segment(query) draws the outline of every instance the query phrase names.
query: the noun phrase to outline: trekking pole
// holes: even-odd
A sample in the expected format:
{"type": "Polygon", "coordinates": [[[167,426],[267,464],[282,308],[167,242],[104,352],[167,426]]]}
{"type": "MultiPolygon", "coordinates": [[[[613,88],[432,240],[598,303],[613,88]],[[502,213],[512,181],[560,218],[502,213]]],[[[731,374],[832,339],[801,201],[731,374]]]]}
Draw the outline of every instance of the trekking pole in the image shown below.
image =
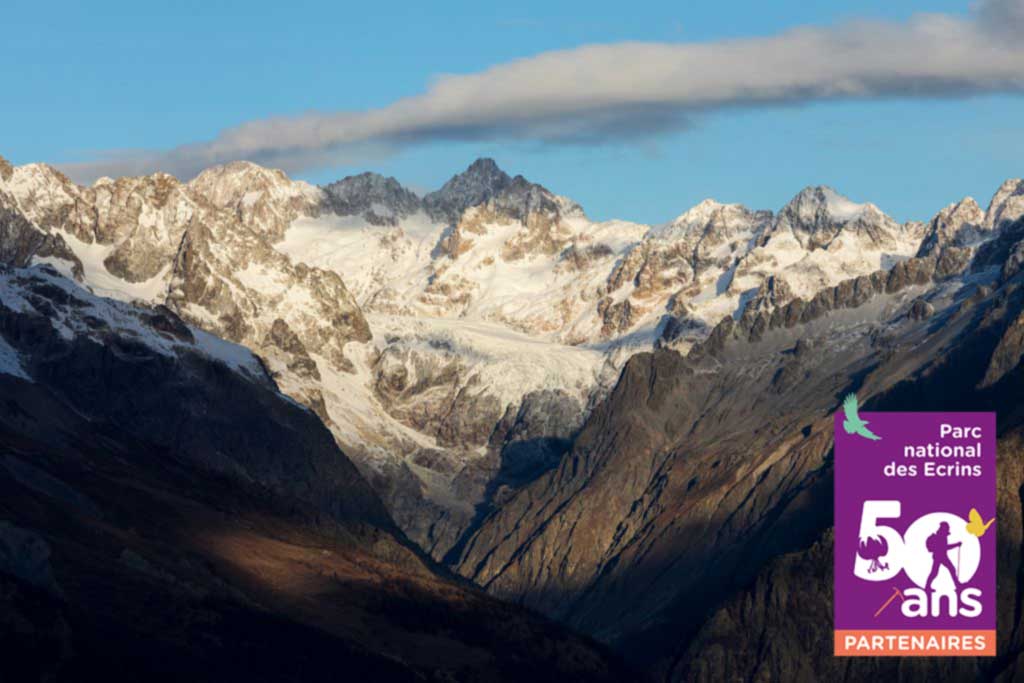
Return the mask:
{"type": "Polygon", "coordinates": [[[954,583],[960,584],[960,562],[962,547],[961,545],[957,547],[958,555],[956,577],[956,582],[954,583]]]}

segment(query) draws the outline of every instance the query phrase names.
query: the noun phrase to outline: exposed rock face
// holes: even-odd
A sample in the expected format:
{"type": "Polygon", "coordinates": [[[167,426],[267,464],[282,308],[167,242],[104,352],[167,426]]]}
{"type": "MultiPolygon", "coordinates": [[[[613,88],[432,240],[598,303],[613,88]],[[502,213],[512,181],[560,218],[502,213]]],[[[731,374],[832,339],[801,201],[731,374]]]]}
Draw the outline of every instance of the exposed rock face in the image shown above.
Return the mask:
{"type": "MultiPolygon", "coordinates": [[[[79,188],[50,168],[38,165],[16,168],[7,186],[22,214],[58,246],[42,245],[35,256],[69,260],[57,241],[65,237],[94,245],[91,254],[101,254],[80,277],[93,286],[124,280],[120,296],[168,304],[187,318],[228,339],[257,347],[287,295],[312,306],[286,307],[293,326],[309,335],[306,346],[346,368],[342,348],[346,342],[370,339],[365,319],[337,274],[301,265],[295,266],[269,245],[300,211],[308,209],[319,192],[301,183],[293,185],[280,173],[242,162],[206,171],[186,186],[167,174],[99,181],[91,188],[79,188]],[[210,202],[223,202],[223,209],[210,202]]],[[[16,219],[5,221],[5,226],[16,224],[16,219]]]]}
{"type": "Polygon", "coordinates": [[[83,274],[81,262],[68,246],[61,235],[47,234],[37,229],[18,211],[16,201],[8,194],[0,191],[0,262],[20,267],[28,266],[35,260],[55,259],[70,263],[72,272],[79,277],[83,274]]]}
{"type": "Polygon", "coordinates": [[[318,216],[324,201],[323,193],[315,187],[302,182],[292,181],[279,170],[266,168],[247,162],[234,162],[206,170],[188,183],[189,189],[202,196],[215,206],[233,212],[242,224],[272,241],[280,239],[291,223],[301,216],[318,216]]]}
{"type": "Polygon", "coordinates": [[[978,241],[984,236],[985,224],[985,214],[973,198],[968,197],[959,202],[945,207],[934,217],[928,225],[925,237],[917,254],[918,257],[937,255],[946,245],[959,246],[967,246],[978,241]]]}
{"type": "Polygon", "coordinates": [[[934,314],[934,307],[929,303],[922,299],[918,299],[913,302],[907,314],[913,319],[917,321],[924,320],[930,317],[934,314]]]}
{"type": "Polygon", "coordinates": [[[724,282],[727,292],[741,302],[771,276],[785,281],[793,295],[808,300],[824,288],[833,286],[844,280],[891,268],[901,260],[918,252],[924,227],[914,223],[899,225],[871,204],[857,204],[827,187],[810,187],[802,191],[782,209],[769,226],[756,235],[751,245],[728,273],[724,282]]]}
{"type": "Polygon", "coordinates": [[[768,314],[790,302],[794,297],[792,291],[783,279],[774,276],[770,276],[764,280],[750,299],[743,310],[743,319],[751,322],[760,314],[768,314]]]}
{"type": "Polygon", "coordinates": [[[1018,273],[1024,260],[1024,220],[1019,219],[1005,225],[995,235],[993,239],[979,247],[971,265],[971,270],[977,272],[983,271],[987,269],[999,269],[1002,281],[1008,280],[1018,273]]]}
{"type": "Polygon", "coordinates": [[[172,176],[160,173],[141,178],[101,179],[89,188],[78,187],[60,173],[45,165],[35,164],[16,168],[5,187],[15,198],[22,214],[40,230],[88,245],[107,246],[102,252],[93,250],[107,272],[129,283],[140,283],[154,279],[164,271],[175,253],[187,226],[196,221],[206,221],[208,214],[195,198],[172,176]]]}
{"type": "Polygon", "coordinates": [[[41,675],[76,680],[237,679],[336,680],[339,670],[365,680],[521,680],[554,675],[569,680],[624,680],[633,677],[600,648],[544,620],[450,580],[408,542],[394,525],[382,503],[314,414],[281,396],[251,352],[169,318],[173,313],[104,300],[80,289],[47,266],[0,272],[0,445],[0,465],[0,638],[5,644],[4,675],[38,681],[41,675]],[[420,648],[424,631],[430,631],[433,648],[420,648]]]}
{"type": "MultiPolygon", "coordinates": [[[[489,234],[492,226],[522,226],[503,242],[500,253],[489,256],[499,256],[506,261],[515,261],[538,256],[555,257],[572,242],[573,232],[565,223],[565,218],[582,217],[582,210],[571,201],[554,195],[542,186],[529,182],[521,176],[511,178],[497,167],[492,160],[483,159],[476,162],[464,173],[453,178],[440,190],[425,197],[424,204],[431,216],[440,221],[447,221],[451,227],[440,241],[438,253],[453,260],[473,249],[474,243],[489,234]]],[[[443,270],[434,268],[438,275],[443,277],[443,270]]]]}
{"type": "Polygon", "coordinates": [[[359,216],[371,225],[382,226],[397,226],[400,220],[407,218],[422,209],[422,201],[418,196],[403,187],[394,178],[368,172],[359,175],[347,177],[324,187],[328,207],[335,213],[341,216],[359,216]]]}
{"type": "Polygon", "coordinates": [[[781,210],[772,231],[789,231],[805,249],[812,250],[828,247],[841,232],[848,232],[864,238],[872,245],[883,246],[895,246],[893,235],[899,226],[872,204],[856,204],[829,187],[819,186],[804,189],[781,210]]]}
{"type": "Polygon", "coordinates": [[[493,197],[507,188],[512,183],[512,178],[498,167],[493,159],[481,158],[472,163],[464,172],[455,176],[448,181],[438,191],[425,195],[423,202],[430,215],[449,224],[456,224],[465,210],[485,203],[493,197]]]}
{"type": "Polygon", "coordinates": [[[764,211],[753,212],[739,205],[727,205],[707,199],[670,223],[652,232],[651,236],[638,244],[615,266],[608,278],[607,290],[613,293],[627,291],[629,298],[616,303],[617,309],[607,304],[603,318],[602,336],[609,339],[634,327],[640,315],[609,317],[607,311],[636,310],[643,312],[664,309],[664,302],[671,293],[679,301],[696,297],[711,286],[721,295],[729,283],[726,275],[747,252],[756,237],[762,233],[771,219],[771,213],[764,211]]]}
{"type": "Polygon", "coordinates": [[[375,386],[378,396],[386,402],[392,415],[420,432],[432,435],[442,445],[463,445],[474,448],[485,445],[503,411],[496,399],[484,393],[485,389],[472,376],[467,380],[468,369],[455,349],[433,349],[424,353],[414,348],[391,346],[384,350],[376,366],[377,376],[375,386]],[[472,409],[461,406],[462,403],[472,403],[472,409]]]}
{"type": "Polygon", "coordinates": [[[293,263],[270,246],[298,215],[317,212],[320,191],[253,164],[240,162],[207,170],[186,186],[164,173],[141,178],[103,179],[89,188],[80,188],[49,167],[38,165],[15,168],[5,186],[11,208],[0,226],[5,232],[2,248],[7,264],[26,265],[35,258],[66,263],[69,274],[90,285],[123,298],[165,304],[180,315],[218,335],[259,350],[273,323],[281,317],[299,334],[308,352],[316,353],[341,370],[352,369],[343,347],[351,341],[364,342],[371,338],[366,320],[336,273],[293,263]]]}
{"type": "Polygon", "coordinates": [[[1024,214],[1024,179],[1012,179],[1004,182],[993,197],[985,217],[985,223],[988,228],[1003,228],[1004,224],[1014,222],[1024,214]]]}
{"type": "Polygon", "coordinates": [[[352,367],[344,352],[345,345],[351,341],[364,342],[372,338],[368,324],[339,276],[333,272],[293,263],[272,248],[256,233],[244,229],[238,230],[233,222],[211,222],[194,226],[183,239],[173,261],[172,275],[168,287],[167,304],[189,319],[201,322],[206,328],[222,337],[257,348],[275,321],[282,318],[299,334],[306,349],[323,357],[335,367],[346,370],[352,367]]]}

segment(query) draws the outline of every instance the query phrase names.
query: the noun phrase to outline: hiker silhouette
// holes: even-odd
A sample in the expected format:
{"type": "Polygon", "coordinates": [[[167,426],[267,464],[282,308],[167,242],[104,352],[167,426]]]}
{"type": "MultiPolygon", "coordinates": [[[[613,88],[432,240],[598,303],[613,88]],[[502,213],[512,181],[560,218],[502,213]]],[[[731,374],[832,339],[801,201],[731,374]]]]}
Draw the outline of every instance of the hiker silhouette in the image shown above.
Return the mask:
{"type": "Polygon", "coordinates": [[[941,567],[945,566],[958,590],[961,584],[955,568],[948,555],[949,551],[962,545],[958,542],[950,545],[949,540],[950,531],[948,523],[942,522],[934,534],[928,537],[926,541],[926,548],[932,555],[932,567],[925,585],[928,590],[932,590],[932,583],[938,576],[941,567]]]}

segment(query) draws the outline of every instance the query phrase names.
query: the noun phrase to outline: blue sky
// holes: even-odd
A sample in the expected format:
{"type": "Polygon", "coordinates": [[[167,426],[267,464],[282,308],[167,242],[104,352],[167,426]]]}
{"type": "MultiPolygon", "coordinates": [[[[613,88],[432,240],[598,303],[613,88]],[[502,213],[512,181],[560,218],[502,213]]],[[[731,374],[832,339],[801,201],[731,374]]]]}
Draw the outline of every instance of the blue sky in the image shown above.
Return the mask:
{"type": "MultiPolygon", "coordinates": [[[[862,18],[902,21],[921,11],[967,16],[967,2],[796,1],[711,3],[518,2],[513,5],[474,2],[418,3],[397,9],[392,3],[233,2],[209,3],[50,3],[41,17],[38,6],[16,0],[6,6],[0,58],[5,65],[0,111],[0,153],[16,163],[85,161],[106,150],[161,150],[213,138],[221,131],[252,120],[317,111],[363,111],[386,107],[397,99],[420,94],[441,74],[468,74],[549,51],[626,41],[689,43],[771,35],[801,25],[827,26],[862,18]]],[[[665,222],[707,196],[775,210],[806,184],[830,184],[856,200],[870,200],[899,219],[926,219],[944,205],[970,193],[985,204],[1002,179],[1024,175],[1021,162],[1024,102],[1018,94],[990,94],[958,99],[902,99],[898,97],[734,107],[690,116],[689,126],[640,139],[589,140],[585,145],[484,135],[474,140],[431,140],[343,164],[323,162],[290,173],[317,183],[369,168],[393,176],[417,190],[433,189],[478,156],[492,156],[510,173],[520,173],[580,202],[592,217],[665,222]]]]}

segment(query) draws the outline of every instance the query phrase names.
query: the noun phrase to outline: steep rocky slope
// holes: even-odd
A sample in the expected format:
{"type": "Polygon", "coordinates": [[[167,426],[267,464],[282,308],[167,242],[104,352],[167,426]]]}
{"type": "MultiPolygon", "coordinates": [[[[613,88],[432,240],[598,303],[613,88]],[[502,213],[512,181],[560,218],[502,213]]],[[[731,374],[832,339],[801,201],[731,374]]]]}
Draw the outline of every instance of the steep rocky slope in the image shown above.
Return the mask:
{"type": "Polygon", "coordinates": [[[339,673],[362,680],[622,680],[630,676],[596,646],[536,616],[498,602],[439,571],[395,526],[381,502],[313,413],[279,394],[260,361],[248,351],[187,325],[167,308],[140,308],[95,297],[45,266],[0,270],[0,599],[0,639],[4,644],[3,680],[337,680],[339,673]]]}
{"type": "MultiPolygon", "coordinates": [[[[1016,574],[1021,534],[1015,445],[1022,406],[1019,398],[1022,300],[1018,253],[1024,222],[1007,223],[1008,216],[981,246],[949,243],[925,257],[901,261],[890,270],[848,280],[805,299],[773,304],[768,286],[755,295],[753,312],[724,320],[685,356],[663,350],[631,358],[609,399],[597,407],[559,467],[527,486],[482,523],[458,559],[459,570],[499,596],[523,602],[606,640],[670,680],[776,678],[815,680],[837,676],[860,680],[898,671],[910,681],[928,678],[928,666],[838,662],[832,659],[828,594],[813,578],[826,574],[825,551],[814,546],[831,523],[831,414],[843,394],[854,389],[873,409],[998,409],[1003,436],[1002,523],[1006,525],[1000,625],[1004,657],[1015,658],[1020,605],[1016,574]],[[794,562],[809,573],[811,585],[795,585],[794,562]],[[794,550],[805,554],[768,563],[794,550]],[[784,609],[806,599],[804,609],[784,609]]],[[[935,670],[970,677],[1005,666],[1006,658],[992,669],[968,662],[935,670]]],[[[989,212],[1005,211],[998,194],[989,212]]]]}
{"type": "MultiPolygon", "coordinates": [[[[722,676],[750,679],[781,676],[793,680],[900,678],[904,680],[1015,680],[1020,677],[1022,588],[1020,574],[1024,536],[1021,521],[1021,492],[1024,481],[1024,410],[1020,390],[1024,375],[1020,329],[1024,302],[1019,276],[997,280],[993,295],[964,302],[962,315],[971,316],[970,324],[938,355],[919,372],[893,384],[870,383],[889,369],[892,361],[880,363],[869,378],[869,386],[881,387],[868,402],[870,410],[992,410],[998,414],[998,622],[999,640],[997,659],[897,660],[842,660],[831,657],[830,613],[832,580],[832,532],[824,531],[806,547],[773,560],[753,580],[715,608],[692,642],[675,651],[664,671],[671,680],[720,680],[722,676]]],[[[823,530],[831,524],[828,513],[819,519],[823,530]]],[[[1019,221],[1014,231],[1024,228],[1019,221]]]]}

